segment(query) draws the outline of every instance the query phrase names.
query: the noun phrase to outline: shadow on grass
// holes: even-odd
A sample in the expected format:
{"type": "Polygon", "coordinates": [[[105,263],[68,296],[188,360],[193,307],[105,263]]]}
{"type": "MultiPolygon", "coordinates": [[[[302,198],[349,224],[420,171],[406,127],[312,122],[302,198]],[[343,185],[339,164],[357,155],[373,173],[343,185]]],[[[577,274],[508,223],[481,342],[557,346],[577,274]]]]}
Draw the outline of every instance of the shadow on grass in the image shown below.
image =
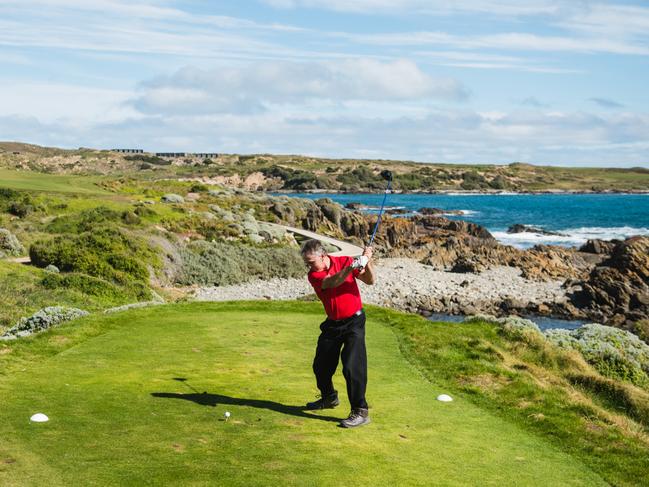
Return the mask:
{"type": "Polygon", "coordinates": [[[272,401],[255,399],[236,398],[224,395],[204,392],[181,393],[159,392],[150,393],[153,397],[164,398],[181,399],[191,401],[199,405],[215,407],[218,405],[228,405],[245,406],[269,410],[289,415],[310,419],[314,419],[332,422],[338,422],[342,419],[329,416],[322,416],[308,413],[304,411],[302,406],[291,406],[272,401]]]}

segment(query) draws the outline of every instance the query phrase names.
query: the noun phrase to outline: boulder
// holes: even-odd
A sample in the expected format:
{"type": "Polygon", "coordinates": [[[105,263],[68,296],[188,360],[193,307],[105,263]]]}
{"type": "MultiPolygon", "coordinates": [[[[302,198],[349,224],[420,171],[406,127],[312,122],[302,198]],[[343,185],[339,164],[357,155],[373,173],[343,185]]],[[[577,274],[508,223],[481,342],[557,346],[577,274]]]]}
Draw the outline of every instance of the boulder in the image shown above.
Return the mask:
{"type": "Polygon", "coordinates": [[[507,229],[507,233],[511,234],[516,233],[533,233],[541,235],[554,236],[564,236],[566,235],[561,233],[545,230],[541,228],[527,225],[519,224],[514,224],[507,229]]]}
{"type": "Polygon", "coordinates": [[[631,237],[615,245],[609,258],[593,269],[590,273],[581,283],[581,289],[574,292],[571,297],[572,302],[577,306],[585,309],[589,316],[604,319],[604,323],[617,325],[624,324],[628,321],[634,321],[649,318],[649,237],[631,237]]]}
{"type": "Polygon", "coordinates": [[[589,239],[586,243],[582,245],[579,249],[580,252],[595,254],[610,254],[615,247],[616,243],[619,243],[619,241],[606,241],[599,239],[589,239]]]}
{"type": "Polygon", "coordinates": [[[185,201],[183,197],[179,195],[171,193],[162,196],[161,201],[167,203],[182,203],[185,201]]]}
{"type": "Polygon", "coordinates": [[[345,205],[346,210],[347,209],[354,210],[360,210],[365,207],[362,203],[356,202],[350,202],[345,205]]]}
{"type": "Polygon", "coordinates": [[[315,201],[324,216],[336,226],[340,228],[340,224],[343,211],[344,211],[341,205],[335,202],[329,198],[323,198],[315,201]]]}

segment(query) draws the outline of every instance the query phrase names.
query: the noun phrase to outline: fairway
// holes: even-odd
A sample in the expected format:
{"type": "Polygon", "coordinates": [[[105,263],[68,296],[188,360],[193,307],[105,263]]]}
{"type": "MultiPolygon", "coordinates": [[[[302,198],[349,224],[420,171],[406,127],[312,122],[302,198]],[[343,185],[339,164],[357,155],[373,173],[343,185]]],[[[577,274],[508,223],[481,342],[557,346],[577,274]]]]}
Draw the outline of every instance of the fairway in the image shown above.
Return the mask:
{"type": "Polygon", "coordinates": [[[0,168],[0,187],[22,190],[55,192],[74,193],[89,195],[106,195],[111,194],[107,191],[102,189],[96,184],[101,178],[95,177],[72,175],[60,175],[21,171],[14,171],[0,168]]]}
{"type": "Polygon", "coordinates": [[[434,400],[439,393],[456,394],[428,382],[402,354],[393,330],[368,312],[367,335],[369,370],[368,396],[372,425],[349,431],[336,425],[349,411],[342,374],[338,371],[335,383],[341,398],[340,408],[315,413],[302,411],[301,406],[317,394],[310,366],[323,314],[319,303],[247,303],[197,303],[154,307],[112,315],[86,317],[39,338],[14,353],[20,366],[0,377],[0,485],[305,485],[330,486],[357,483],[364,485],[606,485],[597,475],[570,456],[544,441],[456,396],[451,404],[434,400]],[[62,352],[29,364],[18,360],[39,344],[61,348],[62,352]],[[49,415],[50,423],[30,424],[29,417],[38,411],[49,415]],[[99,330],[87,339],[78,339],[83,328],[99,330]],[[231,411],[231,419],[224,421],[224,411],[231,411]]]}

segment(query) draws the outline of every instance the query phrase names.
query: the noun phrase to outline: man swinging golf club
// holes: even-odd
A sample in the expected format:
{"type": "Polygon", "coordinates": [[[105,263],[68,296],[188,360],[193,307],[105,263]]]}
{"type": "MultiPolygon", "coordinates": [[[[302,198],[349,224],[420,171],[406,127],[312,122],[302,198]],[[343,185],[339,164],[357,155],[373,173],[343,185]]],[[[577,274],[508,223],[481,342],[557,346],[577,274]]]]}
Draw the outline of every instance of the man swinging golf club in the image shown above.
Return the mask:
{"type": "Polygon", "coordinates": [[[361,256],[355,258],[344,256],[338,257],[328,255],[319,240],[308,240],[302,248],[301,253],[305,263],[309,268],[308,279],[324,306],[327,318],[320,326],[321,332],[318,341],[313,365],[317,386],[321,393],[320,399],[306,404],[306,408],[311,410],[337,407],[339,403],[338,394],[331,382],[341,356],[351,410],[350,415],[339,424],[343,427],[351,428],[368,424],[370,420],[365,395],[367,380],[367,360],[365,342],[365,317],[356,278],[369,285],[375,284],[375,275],[372,263],[372,244],[378,228],[392,180],[392,173],[386,170],[380,174],[388,183],[378,217],[368,246],[366,246],[361,256]]]}
{"type": "Polygon", "coordinates": [[[375,275],[371,264],[372,248],[367,246],[360,257],[354,258],[347,256],[331,256],[327,254],[321,242],[317,240],[309,240],[303,245],[301,253],[305,263],[309,268],[308,279],[324,306],[327,318],[320,326],[321,333],[318,339],[313,365],[317,386],[321,393],[321,398],[306,405],[307,410],[333,408],[339,405],[338,395],[333,385],[332,379],[341,356],[351,411],[349,417],[341,421],[340,426],[347,428],[358,427],[369,423],[368,405],[365,398],[367,379],[367,362],[365,342],[365,317],[356,278],[367,284],[375,284],[375,275]]]}

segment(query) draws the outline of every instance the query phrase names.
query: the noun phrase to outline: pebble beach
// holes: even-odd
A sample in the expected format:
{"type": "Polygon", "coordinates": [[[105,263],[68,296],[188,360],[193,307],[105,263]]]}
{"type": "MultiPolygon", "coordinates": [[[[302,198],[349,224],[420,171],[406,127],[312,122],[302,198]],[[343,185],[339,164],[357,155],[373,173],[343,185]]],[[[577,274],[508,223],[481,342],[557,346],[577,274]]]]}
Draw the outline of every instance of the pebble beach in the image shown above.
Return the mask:
{"type": "MultiPolygon", "coordinates": [[[[517,268],[501,266],[478,273],[454,273],[436,270],[412,259],[402,258],[386,258],[376,262],[377,283],[371,287],[359,281],[363,302],[408,311],[423,310],[456,314],[471,314],[494,311],[503,301],[510,301],[522,307],[532,304],[566,302],[566,290],[562,288],[562,281],[532,281],[521,277],[521,271],[517,268]]],[[[296,299],[313,293],[306,277],[297,279],[274,279],[266,281],[259,280],[232,286],[196,288],[192,296],[196,301],[218,301],[263,299],[274,300],[287,300],[296,299]]]]}

